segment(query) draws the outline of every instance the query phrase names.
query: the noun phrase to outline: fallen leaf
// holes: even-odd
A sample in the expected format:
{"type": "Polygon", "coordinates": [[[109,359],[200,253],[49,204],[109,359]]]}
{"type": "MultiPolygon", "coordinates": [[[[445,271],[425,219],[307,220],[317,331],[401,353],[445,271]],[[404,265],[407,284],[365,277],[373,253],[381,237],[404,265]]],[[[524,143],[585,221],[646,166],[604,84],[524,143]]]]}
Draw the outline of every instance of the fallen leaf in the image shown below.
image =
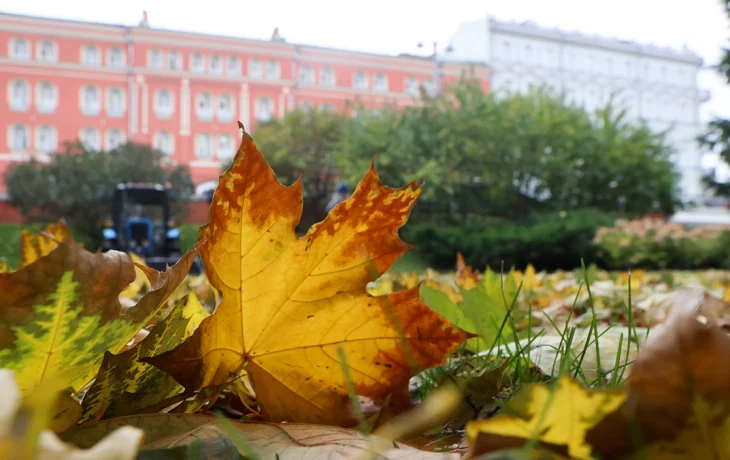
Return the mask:
{"type": "Polygon", "coordinates": [[[195,295],[191,292],[187,297],[178,302],[167,317],[153,329],[149,335],[136,346],[119,354],[106,352],[94,382],[86,393],[83,400],[83,415],[80,423],[136,413],[141,410],[150,407],[180,392],[182,388],[172,377],[150,364],[141,362],[140,359],[171,350],[186,338],[192,322],[199,322],[201,317],[208,316],[195,295]]]}
{"type": "Polygon", "coordinates": [[[48,254],[63,241],[71,238],[71,233],[63,220],[57,222],[48,224],[39,234],[33,234],[24,229],[21,230],[20,249],[20,261],[19,268],[29,265],[44,256],[48,254]]]}
{"type": "MultiPolygon", "coordinates": [[[[345,458],[355,458],[369,454],[370,439],[363,434],[354,430],[328,426],[292,423],[240,423],[228,420],[223,424],[214,416],[192,414],[188,415],[150,414],[140,416],[122,417],[90,424],[82,427],[74,434],[70,441],[81,447],[92,445],[112,430],[129,424],[145,431],[145,442],[140,454],[154,458],[154,453],[163,458],[188,458],[188,454],[197,453],[198,457],[223,459],[234,458],[234,454],[246,455],[250,452],[262,459],[345,458]]],[[[421,451],[404,444],[390,442],[391,449],[377,453],[379,459],[455,459],[460,459],[460,454],[434,453],[421,451]]]]}
{"type": "Polygon", "coordinates": [[[458,286],[464,289],[472,289],[480,282],[481,277],[478,271],[474,271],[471,266],[466,265],[465,261],[461,252],[457,252],[456,274],[455,275],[456,281],[458,286]]]}
{"type": "Polygon", "coordinates": [[[730,437],[730,367],[724,364],[730,361],[730,339],[722,328],[706,319],[701,313],[705,295],[701,289],[683,289],[675,296],[672,312],[661,331],[657,331],[638,355],[627,383],[625,404],[614,410],[587,434],[587,440],[593,447],[594,452],[607,458],[635,455],[638,443],[648,449],[649,458],[713,458],[727,458],[730,454],[730,446],[727,441],[730,437]]]}
{"type": "Polygon", "coordinates": [[[52,431],[58,433],[62,433],[76,424],[80,419],[82,415],[82,408],[78,401],[74,398],[70,389],[61,392],[54,402],[53,408],[51,413],[53,414],[48,427],[52,431]]]}
{"type": "Polygon", "coordinates": [[[37,391],[24,400],[21,395],[21,391],[16,382],[12,371],[0,368],[0,393],[4,396],[0,401],[0,458],[11,460],[23,460],[32,458],[42,460],[62,459],[67,460],[130,460],[135,458],[143,437],[142,430],[132,427],[123,427],[106,433],[98,438],[94,443],[87,446],[85,451],[64,443],[51,431],[46,429],[45,425],[51,417],[52,403],[60,390],[59,382],[47,380],[38,386],[37,391]]]}
{"type": "Polygon", "coordinates": [[[410,246],[400,240],[397,231],[406,221],[422,189],[415,181],[400,189],[385,187],[372,166],[350,197],[332,209],[325,220],[315,225],[300,239],[294,231],[302,213],[302,187],[299,181],[289,187],[282,186],[246,132],[231,168],[222,175],[212,201],[210,222],[200,230],[198,247],[210,284],[223,295],[215,313],[204,320],[191,338],[173,351],[146,360],[174,376],[189,391],[234,380],[245,365],[264,416],[269,420],[346,424],[354,423],[349,411],[347,385],[338,357],[338,347],[344,348],[356,393],[380,403],[390,394],[393,405],[406,408],[410,403],[407,387],[412,363],[422,369],[439,365],[470,335],[454,327],[422,303],[417,288],[375,298],[364,291],[371,279],[370,266],[381,276],[410,246]]]}
{"type": "Polygon", "coordinates": [[[501,290],[493,289],[488,290],[482,283],[470,289],[459,288],[459,293],[462,300],[457,303],[453,302],[447,294],[424,283],[420,288],[420,293],[425,303],[438,314],[444,317],[460,328],[479,336],[469,339],[466,343],[466,348],[476,353],[488,350],[495,344],[501,329],[503,342],[513,341],[512,328],[508,321],[502,326],[508,311],[501,290]]]}
{"type": "Polygon", "coordinates": [[[134,253],[128,253],[135,265],[135,278],[120,294],[120,296],[131,299],[135,299],[139,293],[143,293],[150,288],[150,282],[145,273],[141,267],[146,267],[148,268],[143,259],[134,253]]]}
{"type": "Polygon", "coordinates": [[[118,352],[149,320],[164,304],[171,293],[184,277],[195,256],[194,252],[187,253],[174,267],[163,273],[150,269],[145,269],[153,288],[134,307],[122,310],[117,296],[134,277],[132,261],[126,254],[114,251],[92,254],[71,239],[66,239],[49,253],[15,272],[0,274],[0,366],[15,371],[19,386],[25,392],[48,378],[61,379],[77,392],[93,378],[102,360],[104,351],[118,352]]]}
{"type": "Polygon", "coordinates": [[[579,383],[569,377],[560,377],[552,390],[546,385],[534,384],[524,388],[511,400],[506,403],[503,414],[490,419],[467,423],[466,431],[470,441],[470,455],[475,456],[513,447],[520,447],[528,440],[534,438],[540,442],[540,447],[551,450],[560,455],[568,455],[572,458],[587,459],[591,458],[591,448],[585,438],[587,431],[601,421],[602,417],[619,407],[625,401],[625,394],[617,391],[592,391],[584,389],[579,383]]]}

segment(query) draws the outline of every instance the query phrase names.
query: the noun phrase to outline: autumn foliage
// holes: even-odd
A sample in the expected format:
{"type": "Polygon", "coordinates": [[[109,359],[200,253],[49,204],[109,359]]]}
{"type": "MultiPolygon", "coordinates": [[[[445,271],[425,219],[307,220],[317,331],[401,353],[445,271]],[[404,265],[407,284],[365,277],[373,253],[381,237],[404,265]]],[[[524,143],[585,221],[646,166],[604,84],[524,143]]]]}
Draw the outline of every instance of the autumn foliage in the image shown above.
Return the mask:
{"type": "MultiPolygon", "coordinates": [[[[559,282],[534,270],[479,273],[458,256],[456,274],[449,280],[429,270],[425,275],[383,276],[410,247],[397,233],[408,219],[424,187],[414,181],[396,189],[381,183],[373,162],[351,195],[301,237],[294,231],[302,215],[302,183],[283,186],[246,132],[232,166],[222,174],[196,247],[163,273],[148,268],[141,259],[120,252],[90,253],[73,240],[63,221],[50,225],[39,234],[22,233],[20,267],[0,269],[0,388],[8,402],[0,405],[0,455],[4,458],[135,458],[141,448],[144,458],[303,458],[375,454],[388,458],[455,458],[486,454],[523,455],[515,458],[628,458],[637,453],[664,458],[719,458],[730,453],[730,370],[720,364],[730,358],[730,339],[727,335],[730,281],[723,300],[696,288],[678,291],[668,298],[671,305],[649,339],[647,319],[627,309],[619,321],[628,321],[627,335],[611,332],[611,317],[583,316],[604,298],[616,299],[595,271],[585,270],[584,280],[595,289],[583,297],[583,281],[559,282]],[[459,436],[450,453],[431,451],[424,440],[421,450],[400,441],[422,435],[427,441],[438,426],[459,436]],[[414,390],[428,375],[437,389],[421,401],[414,390]],[[187,274],[194,258],[200,255],[206,274],[196,277],[187,274]],[[534,378],[528,386],[514,380],[517,374],[534,378]],[[569,307],[557,295],[577,297],[569,307]],[[532,336],[535,324],[544,329],[532,336]]],[[[610,281],[628,292],[641,286],[644,273],[610,281]]]]}

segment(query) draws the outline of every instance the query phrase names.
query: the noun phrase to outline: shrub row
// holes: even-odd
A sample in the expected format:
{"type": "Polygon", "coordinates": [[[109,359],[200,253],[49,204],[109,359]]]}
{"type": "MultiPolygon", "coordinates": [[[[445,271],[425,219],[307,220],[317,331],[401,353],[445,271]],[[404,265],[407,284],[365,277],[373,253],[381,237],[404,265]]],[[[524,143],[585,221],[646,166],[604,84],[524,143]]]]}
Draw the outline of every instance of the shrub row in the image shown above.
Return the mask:
{"type": "Polygon", "coordinates": [[[600,266],[599,247],[592,242],[600,226],[611,226],[616,218],[612,215],[589,209],[566,212],[537,214],[518,222],[491,223],[487,225],[477,224],[448,225],[430,222],[412,222],[403,227],[402,236],[404,240],[417,246],[428,264],[434,268],[446,270],[453,269],[457,250],[463,254],[467,263],[481,270],[488,266],[498,271],[504,262],[505,269],[514,266],[520,270],[530,263],[537,269],[555,270],[579,268],[582,257],[587,264],[594,263],[600,266]]]}
{"type": "Polygon", "coordinates": [[[605,267],[611,269],[625,269],[633,267],[639,267],[647,269],[677,269],[690,270],[708,268],[730,268],[730,228],[722,226],[701,226],[688,230],[679,224],[651,218],[631,220],[617,220],[614,226],[599,228],[593,240],[599,251],[599,255],[605,267]]]}

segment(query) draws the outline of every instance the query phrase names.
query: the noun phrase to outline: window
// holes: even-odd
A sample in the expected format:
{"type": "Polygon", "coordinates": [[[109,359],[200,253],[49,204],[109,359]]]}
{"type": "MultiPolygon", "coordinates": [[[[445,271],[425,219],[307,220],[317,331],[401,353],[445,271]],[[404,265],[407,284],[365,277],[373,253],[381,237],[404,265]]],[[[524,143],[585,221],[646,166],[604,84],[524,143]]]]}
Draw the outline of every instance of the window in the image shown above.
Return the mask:
{"type": "Polygon", "coordinates": [[[166,155],[171,156],[174,150],[174,139],[171,133],[167,131],[160,131],[155,133],[153,143],[154,141],[154,148],[166,155]]]}
{"type": "Polygon", "coordinates": [[[39,42],[37,46],[37,59],[41,61],[48,62],[57,62],[57,55],[56,48],[54,43],[48,40],[44,40],[39,42]]]}
{"type": "Polygon", "coordinates": [[[162,68],[163,59],[162,58],[162,52],[158,49],[153,49],[148,51],[147,61],[147,65],[149,68],[160,69],[162,68]]]}
{"type": "Polygon", "coordinates": [[[124,94],[122,89],[118,87],[112,87],[107,90],[107,103],[106,107],[107,115],[111,117],[120,117],[124,115],[125,109],[125,105],[124,94]]]}
{"type": "Polygon", "coordinates": [[[212,55],[210,58],[210,72],[213,74],[218,75],[222,75],[223,71],[223,64],[221,59],[220,56],[216,55],[212,55]]]}
{"type": "Polygon", "coordinates": [[[36,103],[38,112],[45,113],[51,113],[55,112],[57,105],[57,93],[55,87],[49,82],[42,82],[37,85],[36,103]]]}
{"type": "Polygon", "coordinates": [[[190,70],[196,73],[203,73],[205,70],[205,61],[203,55],[199,53],[195,53],[191,55],[190,70]]]}
{"type": "Polygon", "coordinates": [[[300,83],[306,85],[310,85],[314,83],[314,74],[313,69],[309,66],[304,66],[300,67],[299,75],[299,79],[300,83]]]}
{"type": "Polygon", "coordinates": [[[320,70],[320,85],[328,87],[332,87],[336,85],[336,80],[334,71],[330,67],[325,67],[320,70]]]}
{"type": "Polygon", "coordinates": [[[125,141],[125,136],[123,132],[119,129],[111,129],[106,132],[105,150],[110,151],[115,150],[123,145],[125,141]]]}
{"type": "Polygon", "coordinates": [[[11,42],[10,55],[13,59],[17,59],[26,60],[30,59],[30,45],[27,39],[17,37],[19,38],[14,38],[11,42]]]}
{"type": "Polygon", "coordinates": [[[374,76],[373,83],[373,90],[379,92],[388,92],[388,79],[384,74],[378,73],[374,76]]]}
{"type": "Polygon", "coordinates": [[[100,112],[101,104],[98,87],[93,86],[86,86],[82,88],[82,99],[81,103],[82,113],[85,115],[96,115],[100,112]]]}
{"type": "Polygon", "coordinates": [[[163,89],[156,92],[154,98],[154,106],[155,114],[158,119],[170,119],[174,111],[174,103],[173,96],[171,90],[163,89]]]}
{"type": "Polygon", "coordinates": [[[37,152],[43,154],[51,154],[56,150],[57,144],[56,131],[51,125],[41,125],[36,128],[36,136],[35,143],[37,152]]]}
{"type": "Polygon", "coordinates": [[[86,65],[94,66],[98,66],[101,64],[100,53],[98,47],[94,45],[90,44],[83,47],[82,52],[82,63],[86,65]]]}
{"type": "Polygon", "coordinates": [[[353,76],[353,88],[363,90],[367,89],[368,85],[367,77],[364,72],[358,70],[353,76]]]}
{"type": "Polygon", "coordinates": [[[228,61],[227,67],[227,71],[228,75],[240,75],[241,69],[241,62],[237,56],[229,56],[228,61]]]}
{"type": "Polygon", "coordinates": [[[253,79],[261,79],[263,75],[262,74],[262,68],[261,61],[256,58],[251,58],[248,63],[248,69],[249,77],[253,79]]]}
{"type": "Polygon", "coordinates": [[[258,99],[256,104],[255,111],[255,115],[257,120],[261,122],[267,122],[271,120],[273,115],[273,104],[269,98],[263,97],[258,99]]]}
{"type": "Polygon", "coordinates": [[[417,79],[413,77],[407,77],[405,80],[404,86],[404,90],[407,94],[414,95],[418,95],[419,91],[419,84],[417,79]]]}
{"type": "Polygon", "coordinates": [[[195,150],[196,154],[199,159],[207,160],[211,158],[211,144],[210,135],[203,133],[199,133],[201,134],[197,134],[195,141],[195,150]]]}
{"type": "Polygon", "coordinates": [[[334,105],[333,105],[330,103],[326,102],[321,105],[321,110],[324,112],[330,113],[334,113],[336,111],[334,105]]]}
{"type": "Polygon", "coordinates": [[[300,110],[306,112],[311,111],[313,108],[313,104],[309,101],[302,101],[299,105],[300,110]]]}
{"type": "Polygon", "coordinates": [[[278,80],[280,76],[280,71],[279,64],[277,61],[271,60],[267,62],[266,78],[270,80],[278,80]]]}
{"type": "Polygon", "coordinates": [[[100,135],[98,130],[94,128],[88,127],[81,131],[80,136],[80,140],[85,149],[90,150],[95,150],[97,151],[101,149],[100,135]]]}
{"type": "Polygon", "coordinates": [[[30,90],[29,83],[24,80],[15,80],[11,82],[10,87],[9,101],[11,110],[16,111],[28,111],[30,104],[30,90]]]}
{"type": "Polygon", "coordinates": [[[120,68],[124,66],[125,62],[124,55],[123,51],[119,48],[114,47],[109,49],[107,53],[107,66],[115,68],[120,68]]]}
{"type": "Polygon", "coordinates": [[[178,71],[182,70],[182,57],[178,51],[173,50],[168,52],[168,68],[174,71],[178,71]]]}
{"type": "Polygon", "coordinates": [[[233,99],[231,95],[227,94],[222,94],[218,96],[218,120],[222,122],[227,122],[233,120],[234,114],[233,99]]]}
{"type": "Polygon", "coordinates": [[[218,150],[217,154],[219,160],[227,160],[233,157],[234,153],[234,146],[232,136],[225,134],[218,136],[218,150]]]}
{"type": "Polygon", "coordinates": [[[26,125],[18,123],[12,126],[9,138],[10,138],[9,146],[12,152],[22,153],[27,151],[29,147],[29,129],[26,125]]]}
{"type": "Polygon", "coordinates": [[[213,113],[212,108],[212,99],[209,93],[200,93],[197,97],[197,102],[196,104],[198,119],[202,121],[211,121],[213,113]]]}

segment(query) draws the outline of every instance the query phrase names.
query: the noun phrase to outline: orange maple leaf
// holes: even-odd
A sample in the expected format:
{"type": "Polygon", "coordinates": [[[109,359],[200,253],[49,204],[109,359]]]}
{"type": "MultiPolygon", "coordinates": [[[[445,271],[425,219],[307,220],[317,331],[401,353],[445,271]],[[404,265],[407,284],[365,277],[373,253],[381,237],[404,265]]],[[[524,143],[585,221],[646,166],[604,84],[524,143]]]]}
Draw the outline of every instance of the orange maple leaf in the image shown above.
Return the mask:
{"type": "Polygon", "coordinates": [[[147,361],[168,372],[188,390],[215,385],[234,379],[245,366],[264,415],[268,420],[345,424],[354,423],[349,414],[347,384],[338,355],[339,346],[344,351],[356,393],[382,403],[391,394],[391,404],[405,408],[409,403],[407,384],[412,372],[409,359],[423,369],[439,365],[471,334],[460,330],[422,303],[417,287],[382,297],[369,296],[364,288],[371,279],[369,269],[381,276],[410,246],[400,240],[397,231],[406,221],[423,187],[414,181],[402,188],[389,188],[380,181],[373,165],[349,198],[332,209],[325,220],[313,226],[301,239],[294,233],[302,211],[302,187],[299,181],[289,187],[282,186],[249,135],[244,132],[242,143],[230,169],[222,175],[211,204],[209,223],[200,230],[198,248],[211,284],[223,294],[217,311],[202,322],[194,335],[177,348],[147,361]]]}

